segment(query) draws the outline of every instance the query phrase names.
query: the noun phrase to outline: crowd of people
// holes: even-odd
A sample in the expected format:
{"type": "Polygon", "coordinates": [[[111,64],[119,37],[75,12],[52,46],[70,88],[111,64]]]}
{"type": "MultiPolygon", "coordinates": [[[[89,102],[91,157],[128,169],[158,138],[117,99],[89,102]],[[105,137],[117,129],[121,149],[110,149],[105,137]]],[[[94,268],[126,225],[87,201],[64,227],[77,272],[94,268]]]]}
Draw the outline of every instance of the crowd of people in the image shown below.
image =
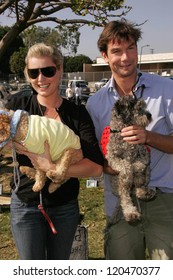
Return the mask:
{"type": "MultiPolygon", "coordinates": [[[[20,173],[20,186],[18,192],[14,191],[14,181],[11,182],[12,193],[11,206],[11,226],[13,235],[19,254],[20,259],[26,260],[33,259],[47,259],[62,260],[69,259],[72,243],[79,220],[78,194],[80,190],[79,178],[98,177],[104,173],[104,193],[106,221],[104,239],[105,260],[146,260],[146,248],[150,259],[173,259],[172,235],[173,229],[173,143],[172,139],[173,129],[173,100],[172,95],[173,85],[171,80],[163,78],[157,75],[141,72],[138,68],[138,56],[137,45],[141,35],[141,29],[132,23],[124,19],[117,21],[112,21],[105,25],[98,40],[98,48],[105,62],[109,64],[112,74],[111,80],[88,100],[86,107],[80,104],[80,92],[76,90],[76,104],[70,100],[75,97],[69,85],[66,93],[67,99],[62,98],[59,93],[59,86],[61,81],[63,69],[63,58],[58,48],[41,43],[30,46],[25,61],[26,65],[24,72],[27,80],[33,88],[33,96],[17,98],[13,95],[5,107],[12,110],[23,109],[30,114],[40,115],[60,121],[66,124],[79,136],[84,157],[80,162],[69,167],[68,172],[69,180],[60,187],[55,193],[51,194],[47,191],[51,180],[47,180],[42,192],[36,193],[32,192],[33,181],[20,173]],[[151,160],[150,164],[151,174],[148,186],[156,192],[155,197],[148,201],[134,200],[135,205],[141,213],[142,219],[134,223],[130,223],[125,220],[122,213],[118,219],[111,219],[116,210],[121,212],[119,205],[119,197],[112,193],[110,182],[111,176],[116,176],[119,172],[110,168],[101,150],[100,143],[104,129],[110,124],[111,112],[114,103],[120,98],[126,95],[132,95],[132,88],[137,98],[142,98],[146,103],[147,109],[152,115],[152,122],[145,128],[133,124],[122,129],[121,136],[124,141],[134,145],[147,145],[150,149],[151,160]],[[52,234],[51,229],[38,207],[41,202],[58,233],[57,235],[52,234]]],[[[55,170],[55,165],[50,156],[49,148],[46,143],[44,154],[29,153],[23,145],[15,144],[19,165],[37,166],[43,171],[55,170]]]]}

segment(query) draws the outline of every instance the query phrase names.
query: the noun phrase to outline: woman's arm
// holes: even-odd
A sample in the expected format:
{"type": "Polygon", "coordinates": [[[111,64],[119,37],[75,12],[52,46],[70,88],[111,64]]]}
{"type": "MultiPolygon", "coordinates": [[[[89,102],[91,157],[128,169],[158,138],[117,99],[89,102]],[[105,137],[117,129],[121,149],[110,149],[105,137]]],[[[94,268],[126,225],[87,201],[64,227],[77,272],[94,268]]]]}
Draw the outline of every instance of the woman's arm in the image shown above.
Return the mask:
{"type": "MultiPolygon", "coordinates": [[[[70,166],[67,173],[67,177],[75,177],[80,178],[93,177],[97,177],[101,176],[103,171],[103,167],[100,165],[86,158],[85,158],[70,166]]],[[[23,154],[29,157],[32,163],[35,168],[38,168],[46,172],[49,170],[56,170],[56,165],[52,161],[50,155],[49,149],[49,145],[46,141],[44,147],[45,147],[44,152],[43,154],[37,154],[29,152],[21,144],[15,143],[15,147],[18,153],[23,154]]]]}
{"type": "Polygon", "coordinates": [[[96,163],[95,163],[89,159],[85,158],[75,164],[71,165],[68,170],[67,173],[67,177],[75,177],[79,178],[94,177],[99,177],[101,176],[103,171],[103,167],[100,165],[96,163]]]}
{"type": "Polygon", "coordinates": [[[105,158],[104,164],[103,171],[105,174],[113,175],[117,175],[120,173],[118,171],[114,170],[108,165],[108,162],[105,158]]]}

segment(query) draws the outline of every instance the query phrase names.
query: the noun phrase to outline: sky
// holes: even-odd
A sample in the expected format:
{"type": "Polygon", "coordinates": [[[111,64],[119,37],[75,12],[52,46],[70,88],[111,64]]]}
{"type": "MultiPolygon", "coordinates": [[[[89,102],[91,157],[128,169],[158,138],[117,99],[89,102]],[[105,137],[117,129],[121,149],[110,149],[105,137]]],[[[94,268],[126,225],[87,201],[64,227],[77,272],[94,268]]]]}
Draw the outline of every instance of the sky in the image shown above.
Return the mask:
{"type": "MultiPolygon", "coordinates": [[[[147,20],[145,24],[141,26],[142,34],[142,38],[138,44],[138,52],[140,53],[142,46],[147,45],[151,46],[142,48],[142,54],[148,54],[152,52],[156,53],[173,52],[173,0],[128,0],[124,2],[127,5],[132,6],[132,10],[127,14],[126,19],[127,19],[135,23],[139,24],[147,20]]],[[[88,56],[92,59],[94,59],[101,56],[97,48],[97,41],[102,30],[102,28],[97,28],[97,30],[93,30],[88,28],[85,28],[81,35],[80,44],[78,49],[78,53],[86,54],[88,56]]]]}
{"type": "MultiPolygon", "coordinates": [[[[142,54],[148,54],[152,52],[157,53],[166,53],[173,52],[173,0],[126,0],[124,4],[127,5],[132,6],[132,10],[127,14],[126,19],[127,19],[135,23],[140,24],[147,20],[145,24],[141,26],[142,34],[142,38],[138,44],[138,52],[140,53],[142,46],[149,45],[149,47],[142,48],[142,54]]],[[[93,60],[101,56],[97,47],[97,41],[102,30],[102,27],[94,29],[94,30],[90,27],[85,26],[80,29],[81,34],[80,39],[80,43],[78,49],[78,54],[83,54],[89,57],[93,60]]],[[[0,25],[9,25],[9,18],[3,18],[1,15],[0,20],[0,25]]],[[[48,21],[48,26],[52,28],[55,26],[48,21]]],[[[47,26],[45,22],[44,27],[47,26]]]]}

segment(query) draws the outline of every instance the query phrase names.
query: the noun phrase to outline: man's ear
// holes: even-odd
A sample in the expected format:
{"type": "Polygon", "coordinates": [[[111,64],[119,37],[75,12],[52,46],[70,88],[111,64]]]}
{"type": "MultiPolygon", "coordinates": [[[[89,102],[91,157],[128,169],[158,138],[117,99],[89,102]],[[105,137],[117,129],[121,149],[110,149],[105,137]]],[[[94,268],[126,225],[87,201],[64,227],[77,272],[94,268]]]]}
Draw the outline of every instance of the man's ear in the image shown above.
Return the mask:
{"type": "Polygon", "coordinates": [[[102,57],[106,63],[110,62],[108,60],[107,54],[105,52],[101,52],[102,57]]]}

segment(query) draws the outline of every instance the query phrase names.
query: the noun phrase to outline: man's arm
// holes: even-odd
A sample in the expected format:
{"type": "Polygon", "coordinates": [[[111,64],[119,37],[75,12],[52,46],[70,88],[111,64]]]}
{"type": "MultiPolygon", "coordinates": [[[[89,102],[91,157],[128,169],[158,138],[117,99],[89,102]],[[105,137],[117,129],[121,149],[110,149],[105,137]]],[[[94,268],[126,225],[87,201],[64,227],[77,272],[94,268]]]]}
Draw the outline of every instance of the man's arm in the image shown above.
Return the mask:
{"type": "Polygon", "coordinates": [[[162,135],[155,132],[149,131],[144,129],[144,128],[137,126],[128,126],[130,127],[123,128],[121,134],[121,135],[123,138],[123,140],[128,142],[132,144],[145,144],[157,149],[166,153],[172,154],[173,152],[173,139],[171,135],[162,135]]]}

